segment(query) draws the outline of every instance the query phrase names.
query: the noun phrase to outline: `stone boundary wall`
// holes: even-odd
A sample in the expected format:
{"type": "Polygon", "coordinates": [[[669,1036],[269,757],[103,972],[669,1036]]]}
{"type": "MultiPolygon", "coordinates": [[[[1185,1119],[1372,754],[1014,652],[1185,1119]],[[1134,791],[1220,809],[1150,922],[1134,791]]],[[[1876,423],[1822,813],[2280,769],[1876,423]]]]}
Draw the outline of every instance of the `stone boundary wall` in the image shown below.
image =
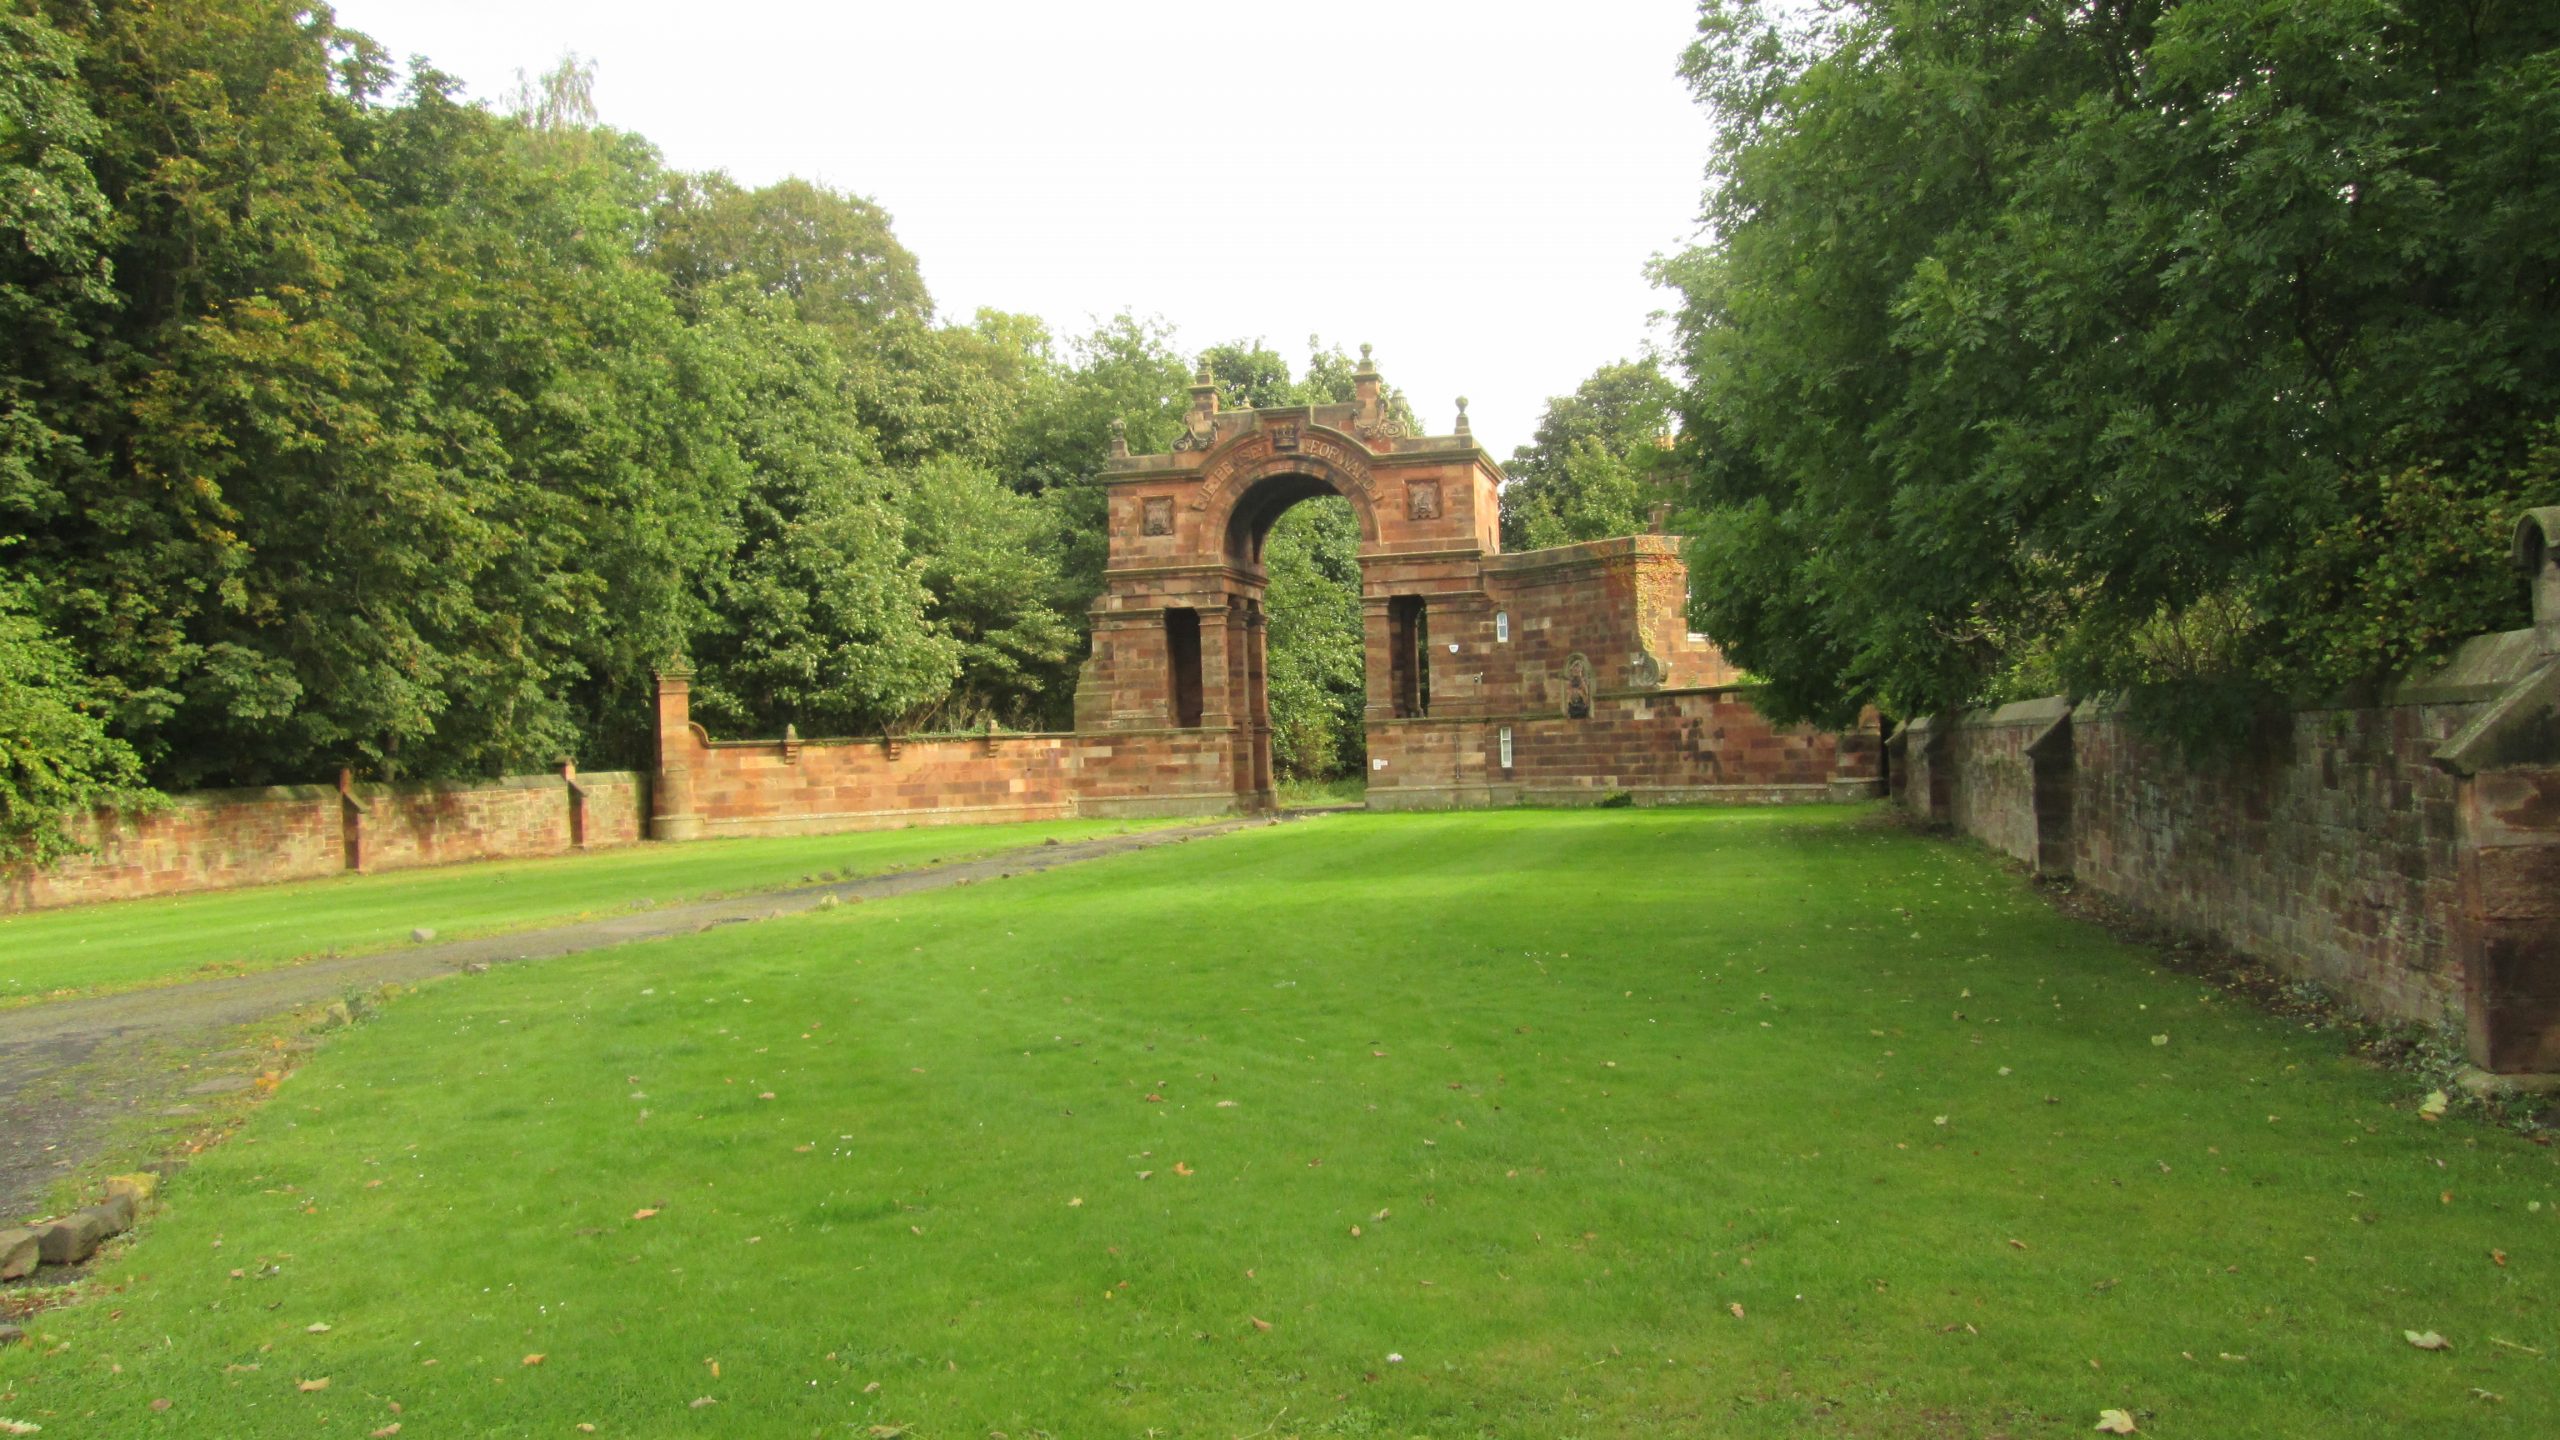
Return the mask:
{"type": "Polygon", "coordinates": [[[692,811],[704,836],[811,834],[905,826],[1062,818],[1075,812],[1068,777],[1072,736],[1040,734],[965,738],[696,742],[685,761],[690,771],[692,811]]]}
{"type": "Polygon", "coordinates": [[[2275,718],[2236,756],[2197,760],[2142,735],[2114,705],[2052,699],[1909,722],[1890,741],[1892,792],[1900,804],[2052,875],[2062,875],[2179,932],[2207,938],[2334,991],[2376,1018],[2461,1025],[2472,1066],[2490,1076],[2560,1076],[2560,509],[2532,512],[2519,525],[2517,561],[2534,586],[2534,628],[2475,637],[2444,664],[2368,700],[2307,707],[2275,718]]]}
{"type": "Polygon", "coordinates": [[[1916,731],[1933,741],[1909,767],[1916,786],[1945,771],[1938,815],[1959,831],[2047,874],[2062,874],[2178,932],[2202,936],[2332,989],[2366,1013],[2398,1021],[2459,1022],[2462,1013],[2456,780],[2429,759],[2479,706],[2422,705],[2302,710],[2227,762],[2193,762],[2141,734],[2105,706],[2047,700],[1966,715],[1916,731]],[[2068,772],[2039,779],[2032,745],[2067,755],[2068,772]],[[2067,833],[2058,834],[2054,811],[2068,795],[2067,833]]]}
{"type": "Polygon", "coordinates": [[[159,810],[129,815],[101,811],[73,821],[72,836],[93,849],[40,871],[20,868],[0,872],[0,913],[323,877],[355,870],[378,871],[488,859],[528,858],[639,841],[646,831],[648,778],[634,772],[564,773],[505,777],[486,781],[274,787],[176,794],[159,810]]]}
{"type": "Polygon", "coordinates": [[[1622,790],[1637,804],[1696,803],[1772,803],[1858,799],[1873,796],[1879,740],[1873,724],[1847,735],[1771,724],[1753,707],[1746,687],[1720,686],[1598,694],[1588,718],[1547,714],[1371,722],[1368,803],[1373,810],[1432,808],[1455,805],[1589,804],[1622,790]],[[1501,738],[1509,730],[1512,764],[1502,765],[1501,738]]]}

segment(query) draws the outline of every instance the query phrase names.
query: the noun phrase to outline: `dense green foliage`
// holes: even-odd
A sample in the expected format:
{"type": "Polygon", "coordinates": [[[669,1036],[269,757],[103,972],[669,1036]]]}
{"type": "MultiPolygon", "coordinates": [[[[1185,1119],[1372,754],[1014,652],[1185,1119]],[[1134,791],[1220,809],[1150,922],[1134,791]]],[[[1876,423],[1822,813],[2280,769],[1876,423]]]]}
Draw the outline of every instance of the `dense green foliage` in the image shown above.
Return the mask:
{"type": "Polygon", "coordinates": [[[597,123],[588,72],[566,65],[497,109],[462,102],[448,78],[422,69],[397,89],[381,51],[321,10],[270,0],[12,1],[0,26],[0,510],[13,782],[0,792],[0,861],[58,850],[61,815],[137,787],[272,783],[328,776],[433,777],[644,758],[650,673],[673,657],[696,664],[705,719],[736,734],[1063,724],[1103,557],[1098,470],[1116,417],[1142,451],[1170,441],[1190,374],[1160,326],[1120,317],[1061,347],[1038,320],[993,312],[946,324],[877,204],[796,179],[748,189],[724,175],[671,173],[645,141],[597,123]]]}
{"type": "Polygon", "coordinates": [[[1517,447],[1506,467],[1507,480],[1502,493],[1502,543],[1507,550],[1533,549],[1636,533],[1647,528],[1653,506],[1675,498],[1676,463],[1669,445],[1679,393],[1653,358],[1602,366],[1570,395],[1551,398],[1544,409],[1530,444],[1517,447]]]}
{"type": "MultiPolygon", "coordinates": [[[[2560,1405],[2560,1166],[2554,1152],[2459,1111],[2425,1122],[2409,1080],[2061,916],[1987,853],[1929,843],[1828,807],[1333,816],[960,888],[459,977],[398,999],[319,1050],[237,1133],[164,1181],[164,1208],[93,1268],[88,1302],[27,1317],[28,1342],[0,1349],[0,1413],[59,1436],[529,1435],[700,1436],[1416,1437],[2086,1437],[2103,1408],[2133,1411],[2145,1436],[2298,1440],[2546,1436],[2560,1405]],[[2450,1351],[2412,1349],[2402,1331],[2440,1331],[2450,1351]],[[1203,935],[1252,936],[1248,961],[1203,935]],[[503,1243],[456,1243],[487,1220],[503,1243]]],[[[199,964],[227,957],[238,931],[169,946],[199,964]]]]}
{"type": "Polygon", "coordinates": [[[1723,134],[1706,204],[1715,244],[1662,267],[1681,294],[1685,455],[1696,476],[1697,615],[1789,715],[1841,720],[1864,701],[1913,714],[2044,688],[2133,691],[2171,730],[2202,737],[2271,697],[2326,693],[2386,676],[2463,635],[2522,623],[2515,587],[2497,574],[2513,512],[2560,497],[2548,427],[2560,408],[2560,8],[2501,0],[2113,0],[2065,8],[2013,0],[1861,0],[1816,8],[1709,0],[1685,70],[1723,134]]]}

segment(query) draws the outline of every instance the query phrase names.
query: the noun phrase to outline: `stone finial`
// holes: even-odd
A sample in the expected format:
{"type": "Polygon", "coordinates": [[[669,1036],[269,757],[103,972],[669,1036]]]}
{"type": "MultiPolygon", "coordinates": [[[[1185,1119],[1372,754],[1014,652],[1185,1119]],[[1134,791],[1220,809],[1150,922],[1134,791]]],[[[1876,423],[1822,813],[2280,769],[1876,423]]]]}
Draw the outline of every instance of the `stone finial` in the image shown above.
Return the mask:
{"type": "Polygon", "coordinates": [[[1112,458],[1127,458],[1130,453],[1127,441],[1127,425],[1125,419],[1115,418],[1110,421],[1109,428],[1110,436],[1109,453],[1112,458]]]}
{"type": "Polygon", "coordinates": [[[1184,417],[1185,433],[1177,439],[1173,447],[1176,452],[1208,450],[1215,442],[1215,418],[1220,408],[1217,388],[1206,351],[1201,356],[1190,391],[1191,405],[1184,417]]]}
{"type": "Polygon", "coordinates": [[[1467,413],[1468,399],[1462,395],[1456,400],[1457,417],[1453,434],[1460,436],[1472,436],[1471,428],[1467,413]]]}
{"type": "Polygon", "coordinates": [[[2560,506],[2530,509],[2518,518],[2511,554],[2529,589],[2534,627],[2542,636],[2541,650],[2560,653],[2560,506]]]}
{"type": "Polygon", "coordinates": [[[1359,347],[1360,358],[1356,373],[1374,374],[1373,345],[1364,341],[1359,347]]]}

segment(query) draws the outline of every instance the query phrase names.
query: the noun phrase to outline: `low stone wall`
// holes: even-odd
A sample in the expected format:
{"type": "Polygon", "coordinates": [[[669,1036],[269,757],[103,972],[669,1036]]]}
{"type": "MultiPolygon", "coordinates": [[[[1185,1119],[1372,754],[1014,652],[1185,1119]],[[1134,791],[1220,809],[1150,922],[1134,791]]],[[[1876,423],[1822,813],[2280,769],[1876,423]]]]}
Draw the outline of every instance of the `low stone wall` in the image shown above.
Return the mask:
{"type": "Polygon", "coordinates": [[[2197,762],[2145,737],[2104,705],[2067,708],[2055,699],[1964,716],[1919,731],[1932,739],[1914,774],[1946,773],[1941,817],[1959,831],[2046,873],[2062,873],[2176,931],[2203,936],[2330,988],[2373,1016],[2433,1023],[2460,1019],[2462,999],[2454,936],[2459,924],[2456,781],[2429,760],[2477,706],[2456,704],[2305,710],[2228,759],[2197,762]],[[2031,744],[2067,751],[2068,772],[2039,783],[2031,744]],[[2051,814],[2066,786],[2070,812],[2060,835],[2051,814]]]}
{"type": "Polygon", "coordinates": [[[917,740],[697,741],[681,758],[689,773],[691,810],[699,819],[698,834],[717,836],[804,834],[904,826],[1061,818],[1075,812],[1068,779],[1071,737],[1047,734],[917,740]]]}
{"type": "Polygon", "coordinates": [[[277,787],[177,794],[156,810],[128,815],[102,811],[72,822],[71,835],[90,849],[45,869],[0,871],[0,912],[314,878],[356,870],[377,871],[473,860],[533,857],[638,841],[646,829],[647,777],[631,772],[508,776],[486,781],[277,787]]]}
{"type": "Polygon", "coordinates": [[[1872,723],[1846,736],[1800,727],[1773,727],[1756,709],[1741,686],[1601,694],[1585,719],[1551,714],[1371,722],[1368,802],[1372,809],[1412,809],[1452,805],[1592,803],[1621,791],[1637,803],[1771,803],[1858,798],[1873,794],[1878,739],[1872,723]],[[1511,734],[1510,765],[1503,765],[1502,735],[1511,734]]]}
{"type": "Polygon", "coordinates": [[[2327,987],[2376,1018],[2464,1025],[2475,1065],[2499,1072],[2560,1072],[2560,632],[2527,630],[2479,637],[2443,666],[2369,703],[2308,707],[2274,721],[2236,756],[2197,760],[2144,736],[2112,705],[2046,700],[1910,723],[1894,736],[1894,792],[1903,805],[2050,874],[2063,875],[2163,925],[2216,942],[2327,987]]]}

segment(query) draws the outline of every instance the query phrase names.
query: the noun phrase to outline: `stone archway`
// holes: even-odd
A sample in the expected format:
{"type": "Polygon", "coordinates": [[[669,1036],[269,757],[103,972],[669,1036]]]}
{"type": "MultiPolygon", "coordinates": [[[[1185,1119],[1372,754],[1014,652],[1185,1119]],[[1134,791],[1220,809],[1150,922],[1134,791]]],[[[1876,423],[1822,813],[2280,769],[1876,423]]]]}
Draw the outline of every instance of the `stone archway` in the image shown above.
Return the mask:
{"type": "MultiPolygon", "coordinates": [[[[1156,787],[1115,799],[1129,811],[1177,811],[1213,803],[1262,810],[1273,803],[1261,546],[1274,520],[1301,500],[1332,493],[1348,500],[1359,523],[1369,726],[1424,718],[1419,677],[1430,665],[1424,637],[1464,630],[1487,612],[1478,577],[1483,557],[1498,550],[1500,470],[1472,438],[1461,407],[1456,433],[1442,437],[1406,436],[1386,412],[1381,380],[1364,347],[1351,403],[1223,413],[1206,373],[1194,383],[1183,435],[1166,455],[1133,456],[1119,443],[1102,479],[1110,492],[1105,590],[1092,609],[1093,648],[1079,678],[1076,713],[1079,737],[1171,751],[1156,763],[1156,787]]],[[[1460,716],[1482,701],[1462,676],[1429,686],[1431,715],[1460,716]]]]}

